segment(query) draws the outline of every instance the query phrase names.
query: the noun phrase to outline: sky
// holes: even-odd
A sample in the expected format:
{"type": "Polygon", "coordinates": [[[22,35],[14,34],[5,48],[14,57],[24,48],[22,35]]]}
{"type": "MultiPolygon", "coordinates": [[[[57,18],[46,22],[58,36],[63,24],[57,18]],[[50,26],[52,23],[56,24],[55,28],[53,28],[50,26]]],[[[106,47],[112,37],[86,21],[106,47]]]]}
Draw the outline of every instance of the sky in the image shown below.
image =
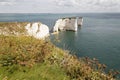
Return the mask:
{"type": "Polygon", "coordinates": [[[79,13],[94,12],[101,13],[105,12],[116,13],[120,12],[120,0],[0,0],[0,13],[79,13]]]}

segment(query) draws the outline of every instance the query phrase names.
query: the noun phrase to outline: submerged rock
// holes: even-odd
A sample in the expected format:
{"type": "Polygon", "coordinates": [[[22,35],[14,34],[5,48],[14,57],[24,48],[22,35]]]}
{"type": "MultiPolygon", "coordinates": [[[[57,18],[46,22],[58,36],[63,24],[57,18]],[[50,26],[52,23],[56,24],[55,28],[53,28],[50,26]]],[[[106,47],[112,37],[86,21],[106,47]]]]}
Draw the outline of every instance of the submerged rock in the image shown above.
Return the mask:
{"type": "Polygon", "coordinates": [[[81,26],[83,21],[82,17],[68,17],[66,18],[58,19],[56,22],[54,27],[53,28],[53,32],[63,31],[66,30],[64,31],[68,30],[77,31],[78,26],[81,26]]]}

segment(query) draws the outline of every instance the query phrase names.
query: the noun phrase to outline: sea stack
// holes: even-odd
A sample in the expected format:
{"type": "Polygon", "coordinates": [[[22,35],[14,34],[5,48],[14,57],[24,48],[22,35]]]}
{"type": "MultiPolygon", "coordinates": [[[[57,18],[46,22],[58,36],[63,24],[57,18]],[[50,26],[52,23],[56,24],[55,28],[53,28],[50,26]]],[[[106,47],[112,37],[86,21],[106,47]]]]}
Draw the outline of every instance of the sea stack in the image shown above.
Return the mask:
{"type": "Polygon", "coordinates": [[[81,26],[83,21],[82,17],[65,17],[67,18],[62,18],[57,20],[54,27],[53,28],[53,32],[64,31],[70,30],[71,31],[77,31],[79,25],[80,26],[81,26]]]}

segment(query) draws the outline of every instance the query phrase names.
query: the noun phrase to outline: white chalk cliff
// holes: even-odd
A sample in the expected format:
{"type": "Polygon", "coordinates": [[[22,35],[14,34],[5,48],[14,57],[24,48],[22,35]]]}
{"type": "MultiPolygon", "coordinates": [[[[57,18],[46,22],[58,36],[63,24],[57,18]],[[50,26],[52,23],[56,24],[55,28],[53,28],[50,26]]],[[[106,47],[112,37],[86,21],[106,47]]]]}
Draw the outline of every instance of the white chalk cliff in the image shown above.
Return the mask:
{"type": "MultiPolygon", "coordinates": [[[[13,23],[9,23],[3,24],[6,26],[4,27],[0,27],[0,34],[7,35],[17,35],[15,36],[23,35],[32,36],[38,39],[44,38],[48,36],[50,33],[49,34],[49,30],[48,26],[39,22],[32,23],[22,22],[24,23],[17,22],[19,23],[15,22],[13,23]],[[15,27],[10,27],[13,26],[15,27]]],[[[82,25],[82,21],[83,21],[81,17],[76,17],[78,18],[74,17],[67,17],[69,18],[65,18],[59,19],[57,20],[54,27],[53,28],[53,32],[63,31],[64,29],[64,31],[68,30],[77,31],[79,25],[80,26],[82,25]]],[[[2,26],[4,25],[0,25],[1,26],[2,26]]]]}
{"type": "Polygon", "coordinates": [[[49,29],[47,25],[40,23],[32,23],[34,24],[29,23],[29,25],[28,23],[26,27],[25,25],[25,27],[29,36],[32,36],[38,39],[44,38],[49,35],[49,29]]]}
{"type": "Polygon", "coordinates": [[[53,28],[53,32],[55,32],[67,30],[77,31],[78,26],[81,26],[82,24],[82,18],[80,17],[68,17],[70,18],[65,18],[59,19],[57,20],[54,27],[53,28]]]}

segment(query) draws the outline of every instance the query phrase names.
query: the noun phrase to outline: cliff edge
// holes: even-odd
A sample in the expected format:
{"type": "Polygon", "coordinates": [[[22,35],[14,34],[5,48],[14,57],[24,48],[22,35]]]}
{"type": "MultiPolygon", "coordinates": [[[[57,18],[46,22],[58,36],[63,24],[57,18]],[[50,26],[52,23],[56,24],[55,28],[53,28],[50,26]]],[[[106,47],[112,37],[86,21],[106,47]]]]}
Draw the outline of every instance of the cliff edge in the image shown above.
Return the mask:
{"type": "Polygon", "coordinates": [[[18,36],[23,35],[28,36],[32,36],[38,39],[44,38],[49,35],[49,30],[48,26],[39,22],[30,23],[28,22],[10,22],[4,23],[6,22],[2,23],[1,21],[0,26],[0,34],[5,35],[13,35],[18,36]]]}

